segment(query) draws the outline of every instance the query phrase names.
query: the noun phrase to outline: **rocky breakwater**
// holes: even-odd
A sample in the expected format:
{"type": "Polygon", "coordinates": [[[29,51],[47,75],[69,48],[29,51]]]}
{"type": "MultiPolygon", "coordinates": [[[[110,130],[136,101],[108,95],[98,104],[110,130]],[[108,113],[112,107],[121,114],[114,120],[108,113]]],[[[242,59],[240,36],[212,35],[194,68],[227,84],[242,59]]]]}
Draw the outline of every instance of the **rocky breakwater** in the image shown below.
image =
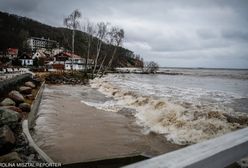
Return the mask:
{"type": "Polygon", "coordinates": [[[50,73],[45,76],[46,83],[49,84],[59,84],[76,85],[83,85],[87,83],[88,81],[88,79],[87,74],[83,74],[85,73],[74,71],[76,72],[66,72],[54,73],[50,73]]]}
{"type": "Polygon", "coordinates": [[[26,162],[37,162],[42,161],[37,154],[34,149],[29,146],[25,136],[22,131],[21,121],[27,118],[28,114],[31,109],[31,105],[37,92],[40,83],[38,80],[29,81],[24,83],[8,93],[8,95],[4,97],[1,97],[0,108],[0,163],[26,162]]]}

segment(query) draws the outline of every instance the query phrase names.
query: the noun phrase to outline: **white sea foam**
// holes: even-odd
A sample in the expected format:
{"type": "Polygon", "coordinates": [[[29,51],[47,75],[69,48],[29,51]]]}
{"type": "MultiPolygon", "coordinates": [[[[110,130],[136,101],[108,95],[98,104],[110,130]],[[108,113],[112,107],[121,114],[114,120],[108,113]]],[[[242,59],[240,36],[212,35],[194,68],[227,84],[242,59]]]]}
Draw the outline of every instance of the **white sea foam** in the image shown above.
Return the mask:
{"type": "MultiPolygon", "coordinates": [[[[108,97],[113,98],[111,101],[107,101],[104,103],[95,103],[85,102],[89,105],[105,110],[117,112],[119,110],[123,108],[129,108],[134,109],[138,112],[135,115],[137,123],[145,128],[148,132],[152,131],[163,135],[171,142],[179,144],[190,144],[195,143],[221,135],[244,126],[237,123],[228,122],[227,117],[223,114],[233,113],[233,109],[223,106],[222,103],[230,101],[230,97],[239,96],[234,94],[229,94],[225,92],[218,92],[204,91],[204,89],[198,88],[175,89],[175,87],[164,89],[160,86],[161,92],[154,85],[150,85],[144,82],[137,86],[140,82],[128,81],[126,76],[115,76],[111,75],[104,78],[92,80],[90,84],[92,88],[96,88],[108,97]],[[211,97],[204,97],[207,93],[211,97]],[[174,97],[169,97],[172,95],[165,95],[171,93],[174,97]],[[179,95],[175,97],[175,92],[179,95]]],[[[233,115],[238,115],[238,113],[234,113],[233,115]]]]}

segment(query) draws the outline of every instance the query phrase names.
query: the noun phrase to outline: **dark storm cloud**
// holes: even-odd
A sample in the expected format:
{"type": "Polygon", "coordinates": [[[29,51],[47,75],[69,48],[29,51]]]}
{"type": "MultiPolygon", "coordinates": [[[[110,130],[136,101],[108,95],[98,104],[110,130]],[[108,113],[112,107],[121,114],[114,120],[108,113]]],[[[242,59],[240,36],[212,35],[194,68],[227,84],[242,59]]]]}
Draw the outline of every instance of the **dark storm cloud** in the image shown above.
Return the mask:
{"type": "Polygon", "coordinates": [[[77,0],[70,1],[66,0],[1,0],[0,10],[22,15],[33,18],[45,23],[56,26],[63,26],[63,18],[69,14],[75,9],[81,10],[84,18],[86,17],[95,22],[100,21],[106,21],[110,22],[114,25],[119,25],[125,29],[126,36],[124,46],[142,55],[147,60],[154,60],[158,62],[163,66],[175,66],[220,67],[237,67],[248,68],[248,9],[248,0],[206,0],[202,1],[196,0],[156,0],[152,1],[148,0],[77,0]]]}

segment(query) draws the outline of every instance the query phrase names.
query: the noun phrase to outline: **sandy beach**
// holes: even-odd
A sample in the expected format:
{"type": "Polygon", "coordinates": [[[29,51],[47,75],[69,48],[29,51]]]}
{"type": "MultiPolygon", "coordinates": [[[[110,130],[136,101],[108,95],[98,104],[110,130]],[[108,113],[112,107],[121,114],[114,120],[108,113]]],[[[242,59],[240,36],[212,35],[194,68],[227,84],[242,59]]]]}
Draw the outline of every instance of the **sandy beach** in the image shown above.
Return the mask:
{"type": "Polygon", "coordinates": [[[131,156],[140,155],[142,154],[152,156],[158,155],[164,153],[180,148],[180,146],[169,143],[161,136],[151,133],[147,135],[142,134],[142,129],[137,126],[132,119],[118,113],[103,111],[87,105],[81,102],[82,96],[86,94],[88,87],[84,86],[54,85],[46,85],[38,114],[34,131],[34,138],[38,145],[56,162],[71,163],[83,162],[97,160],[131,156]]]}

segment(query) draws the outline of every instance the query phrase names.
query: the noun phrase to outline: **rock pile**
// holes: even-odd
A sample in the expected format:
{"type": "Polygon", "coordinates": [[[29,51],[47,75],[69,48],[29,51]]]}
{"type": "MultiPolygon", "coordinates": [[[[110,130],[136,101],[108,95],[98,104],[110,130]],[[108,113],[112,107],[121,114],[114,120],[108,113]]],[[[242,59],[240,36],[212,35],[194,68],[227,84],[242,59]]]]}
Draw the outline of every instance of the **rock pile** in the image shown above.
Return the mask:
{"type": "Polygon", "coordinates": [[[21,118],[21,116],[18,112],[5,108],[1,108],[0,111],[0,126],[8,125],[9,127],[14,128],[15,128],[16,124],[17,125],[21,118]]]}
{"type": "Polygon", "coordinates": [[[0,104],[2,106],[15,106],[16,104],[13,100],[9,98],[5,98],[0,104]]]}
{"type": "MultiPolygon", "coordinates": [[[[27,92],[23,92],[22,91],[23,95],[18,91],[14,90],[12,91],[8,94],[8,98],[5,98],[0,104],[1,108],[7,109],[11,109],[15,111],[20,113],[25,112],[29,112],[30,110],[30,104],[26,103],[25,102],[25,98],[23,97],[27,97],[25,95],[25,93],[31,94],[29,93],[32,93],[32,88],[31,91],[27,92]]],[[[19,88],[23,88],[22,86],[19,88]]],[[[20,90],[21,92],[21,89],[20,90]]]]}
{"type": "MultiPolygon", "coordinates": [[[[3,99],[0,103],[0,163],[7,162],[20,162],[29,160],[28,155],[22,154],[30,150],[32,150],[28,145],[22,132],[21,122],[20,121],[26,117],[28,112],[30,112],[31,108],[31,102],[34,98],[33,91],[37,86],[34,82],[30,81],[24,84],[24,86],[19,87],[19,91],[13,90],[9,93],[7,97],[3,99]],[[17,154],[21,152],[20,156],[17,154]]],[[[34,155],[34,152],[31,154],[34,155]]]]}
{"type": "Polygon", "coordinates": [[[32,88],[30,87],[25,86],[21,86],[19,89],[20,93],[27,95],[27,94],[31,94],[32,92],[32,88]]]}
{"type": "Polygon", "coordinates": [[[19,106],[19,107],[22,111],[29,112],[30,112],[31,107],[30,106],[28,103],[21,103],[19,106]]]}
{"type": "Polygon", "coordinates": [[[13,90],[15,91],[11,91],[8,96],[9,96],[9,98],[18,103],[20,103],[24,102],[24,98],[23,95],[18,92],[19,91],[13,90]]]}
{"type": "Polygon", "coordinates": [[[46,83],[51,84],[61,84],[78,85],[83,85],[87,83],[87,79],[84,75],[77,72],[73,72],[75,73],[69,73],[57,74],[53,73],[49,74],[46,78],[45,77],[46,83]]]}
{"type": "Polygon", "coordinates": [[[19,123],[21,117],[19,113],[15,111],[11,110],[7,108],[2,108],[1,106],[0,113],[0,162],[20,162],[21,160],[17,153],[14,152],[14,148],[16,144],[16,139],[14,135],[14,131],[16,127],[19,123]]]}
{"type": "Polygon", "coordinates": [[[30,82],[26,82],[25,85],[26,86],[34,89],[36,86],[33,82],[29,81],[30,82]]]}
{"type": "Polygon", "coordinates": [[[0,150],[1,148],[0,154],[4,154],[9,152],[14,147],[15,143],[15,138],[14,134],[10,128],[8,127],[10,126],[5,125],[4,126],[0,128],[0,150]]]}

